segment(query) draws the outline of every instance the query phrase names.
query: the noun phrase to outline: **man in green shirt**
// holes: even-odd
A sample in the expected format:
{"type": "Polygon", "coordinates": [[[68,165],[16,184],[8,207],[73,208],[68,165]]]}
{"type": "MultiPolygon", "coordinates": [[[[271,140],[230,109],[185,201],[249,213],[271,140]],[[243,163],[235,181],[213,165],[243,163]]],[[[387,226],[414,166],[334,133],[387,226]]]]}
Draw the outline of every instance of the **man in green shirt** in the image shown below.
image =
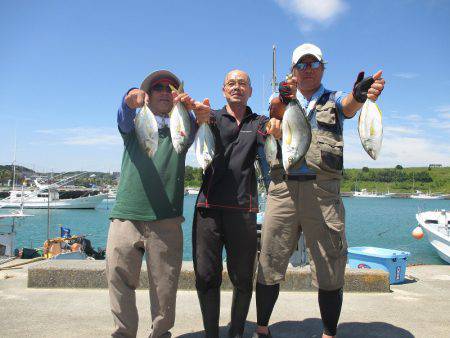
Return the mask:
{"type": "MultiPolygon", "coordinates": [[[[114,337],[135,337],[138,329],[138,315],[136,305],[135,290],[138,286],[143,255],[145,251],[150,291],[152,322],[152,332],[150,337],[170,337],[170,329],[174,326],[176,293],[182,261],[183,239],[181,225],[184,220],[183,215],[184,177],[186,150],[178,155],[173,146],[169,126],[169,114],[175,102],[182,101],[186,108],[195,112],[198,122],[202,122],[209,119],[209,107],[202,103],[196,102],[185,93],[178,95],[174,98],[169,85],[179,88],[180,80],[169,71],[161,70],[152,73],[142,83],[140,89],[133,88],[126,93],[119,108],[117,118],[119,131],[124,141],[120,183],[118,189],[116,203],[110,214],[111,221],[108,235],[106,272],[108,281],[111,309],[115,324],[114,337]],[[134,122],[137,108],[142,108],[146,103],[154,114],[158,124],[158,149],[153,158],[149,157],[140,146],[135,129],[134,122]]],[[[191,123],[195,125],[195,117],[191,115],[191,123]]]]}

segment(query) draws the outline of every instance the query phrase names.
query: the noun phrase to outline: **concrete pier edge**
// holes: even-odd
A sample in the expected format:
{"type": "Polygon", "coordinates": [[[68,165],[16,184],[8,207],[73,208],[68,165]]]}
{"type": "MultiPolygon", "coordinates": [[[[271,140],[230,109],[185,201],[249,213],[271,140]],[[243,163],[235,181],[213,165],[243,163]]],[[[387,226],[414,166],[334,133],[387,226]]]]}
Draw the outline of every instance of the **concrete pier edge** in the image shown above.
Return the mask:
{"type": "MultiPolygon", "coordinates": [[[[73,288],[96,289],[107,288],[107,284],[105,270],[105,261],[94,261],[86,260],[82,261],[74,260],[47,260],[34,264],[28,268],[28,275],[27,284],[29,288],[73,288]]],[[[389,276],[388,272],[379,270],[363,269],[353,269],[347,268],[345,275],[345,286],[343,290],[353,292],[390,292],[389,276]]],[[[281,291],[312,291],[316,289],[311,285],[311,272],[309,266],[303,267],[290,267],[287,272],[285,281],[281,283],[281,291]]],[[[179,280],[179,290],[195,290],[195,276],[192,262],[184,261],[179,280]]],[[[143,262],[140,278],[139,289],[147,289],[148,285],[147,268],[145,262],[143,262]]],[[[224,267],[222,289],[227,290],[232,288],[226,269],[224,267]]]]}

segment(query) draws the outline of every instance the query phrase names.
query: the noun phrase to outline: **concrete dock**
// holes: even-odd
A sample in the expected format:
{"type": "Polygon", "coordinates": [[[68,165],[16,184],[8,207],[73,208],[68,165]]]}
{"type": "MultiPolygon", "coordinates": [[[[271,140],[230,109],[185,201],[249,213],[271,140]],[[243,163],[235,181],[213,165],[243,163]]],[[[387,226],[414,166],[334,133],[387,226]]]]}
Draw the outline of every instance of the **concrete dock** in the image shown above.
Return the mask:
{"type": "MultiPolygon", "coordinates": [[[[107,282],[105,272],[105,261],[83,260],[47,260],[34,265],[28,269],[28,287],[37,288],[107,288],[107,282]]],[[[389,275],[386,271],[366,269],[351,269],[347,268],[345,275],[345,291],[358,292],[390,292],[389,275]]],[[[281,291],[315,291],[311,284],[311,273],[309,265],[302,267],[290,267],[287,272],[285,281],[281,285],[281,291]]],[[[184,261],[183,264],[179,281],[179,290],[195,290],[195,277],[193,267],[193,263],[184,261]]],[[[144,261],[140,276],[140,289],[148,289],[149,281],[148,283],[147,268],[144,261]]],[[[224,266],[222,288],[224,290],[231,290],[232,286],[226,270],[226,266],[224,266]]]]}
{"type": "MultiPolygon", "coordinates": [[[[391,285],[390,292],[346,292],[337,337],[448,337],[450,332],[450,266],[445,265],[437,266],[415,266],[407,268],[407,282],[400,285],[391,285]]],[[[29,269],[34,270],[40,263],[35,263],[15,269],[0,270],[0,337],[109,337],[113,324],[109,308],[108,293],[106,289],[72,288],[27,288],[29,269]]],[[[284,338],[291,337],[321,337],[321,324],[316,291],[286,291],[281,293],[271,320],[271,330],[274,337],[284,338]]],[[[202,325],[200,311],[195,290],[179,290],[177,300],[177,316],[175,326],[172,331],[173,337],[194,338],[202,337],[202,325]]],[[[137,290],[137,301],[140,318],[138,337],[147,337],[150,331],[150,317],[148,292],[144,290],[137,290]]],[[[221,335],[226,338],[227,323],[230,315],[231,291],[223,291],[221,309],[221,335]]],[[[250,337],[255,327],[256,316],[255,305],[253,299],[246,327],[246,337],[250,337]]],[[[1,266],[1,268],[18,262],[13,261],[1,266]]]]}

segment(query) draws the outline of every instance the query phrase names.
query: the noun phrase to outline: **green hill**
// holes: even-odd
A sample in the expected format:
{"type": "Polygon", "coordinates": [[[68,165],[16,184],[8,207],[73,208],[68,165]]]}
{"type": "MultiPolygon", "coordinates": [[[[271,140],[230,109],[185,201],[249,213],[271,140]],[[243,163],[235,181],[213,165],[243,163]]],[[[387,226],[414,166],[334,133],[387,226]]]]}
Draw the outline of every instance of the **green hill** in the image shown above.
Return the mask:
{"type": "MultiPolygon", "coordinates": [[[[427,192],[450,194],[450,167],[434,168],[423,167],[411,168],[404,168],[398,166],[395,168],[369,168],[365,167],[361,169],[345,169],[341,190],[347,192],[365,188],[370,191],[385,192],[389,191],[402,193],[413,192],[416,190],[421,190],[427,192]]],[[[98,186],[113,185],[117,183],[118,173],[113,174],[97,172],[90,172],[70,184],[89,186],[93,184],[98,186]]],[[[185,186],[200,187],[202,179],[202,172],[201,168],[186,166],[185,177],[185,186]]],[[[25,167],[16,166],[16,178],[18,183],[22,181],[24,177],[31,178],[37,176],[52,176],[48,173],[37,173],[25,167]]],[[[12,169],[10,165],[0,166],[0,186],[5,186],[8,181],[12,179],[12,169]]],[[[79,172],[71,172],[66,175],[73,175],[79,172]]]]}
{"type": "Polygon", "coordinates": [[[427,192],[430,190],[433,193],[443,193],[450,194],[450,167],[432,168],[425,167],[403,168],[397,165],[397,168],[376,168],[350,169],[345,169],[344,174],[344,179],[342,183],[342,191],[348,191],[359,190],[365,188],[370,191],[375,190],[378,192],[385,192],[389,190],[391,192],[412,192],[415,190],[419,190],[427,192]]]}

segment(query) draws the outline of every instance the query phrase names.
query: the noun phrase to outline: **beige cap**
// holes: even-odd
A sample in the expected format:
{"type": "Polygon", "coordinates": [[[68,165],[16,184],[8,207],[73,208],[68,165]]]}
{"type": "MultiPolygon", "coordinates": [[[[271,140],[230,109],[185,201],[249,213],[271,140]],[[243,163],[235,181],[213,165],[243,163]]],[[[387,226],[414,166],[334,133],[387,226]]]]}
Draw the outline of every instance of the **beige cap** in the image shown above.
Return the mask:
{"type": "Polygon", "coordinates": [[[303,56],[310,55],[314,56],[317,60],[323,63],[325,63],[322,52],[320,48],[313,44],[307,43],[306,43],[299,46],[293,51],[292,58],[292,66],[293,66],[299,62],[303,56]]]}
{"type": "Polygon", "coordinates": [[[180,80],[171,72],[167,70],[159,70],[152,73],[145,78],[141,85],[140,89],[148,93],[149,93],[152,86],[157,83],[165,80],[171,84],[178,88],[180,84],[180,80]]]}

